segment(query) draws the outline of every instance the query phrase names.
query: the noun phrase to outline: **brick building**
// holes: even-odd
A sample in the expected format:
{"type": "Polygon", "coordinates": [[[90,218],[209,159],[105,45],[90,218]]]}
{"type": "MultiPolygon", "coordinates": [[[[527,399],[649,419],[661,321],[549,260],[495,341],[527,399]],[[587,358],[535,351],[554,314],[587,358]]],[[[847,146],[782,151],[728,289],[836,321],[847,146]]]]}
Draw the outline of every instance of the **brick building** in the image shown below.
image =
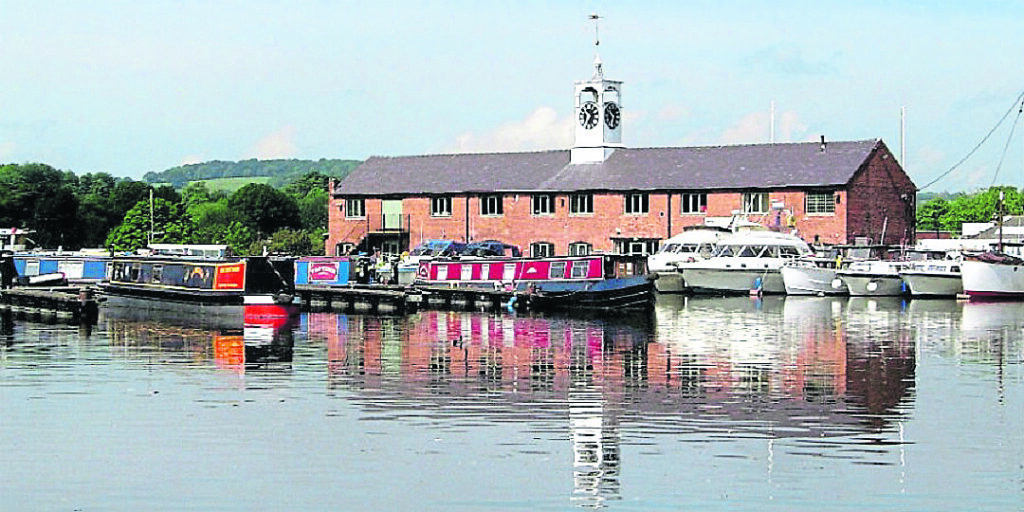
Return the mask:
{"type": "Polygon", "coordinates": [[[833,244],[865,239],[875,243],[912,243],[915,237],[915,187],[882,140],[804,142],[707,147],[625,148],[621,142],[621,81],[605,80],[599,58],[592,78],[575,84],[574,107],[577,121],[573,148],[566,150],[508,153],[434,155],[402,157],[371,157],[332,189],[326,254],[344,254],[355,248],[399,253],[428,238],[467,241],[494,239],[520,246],[528,255],[581,254],[592,252],[651,253],[660,241],[682,232],[686,226],[730,219],[736,214],[775,229],[795,232],[811,243],[833,244]]]}

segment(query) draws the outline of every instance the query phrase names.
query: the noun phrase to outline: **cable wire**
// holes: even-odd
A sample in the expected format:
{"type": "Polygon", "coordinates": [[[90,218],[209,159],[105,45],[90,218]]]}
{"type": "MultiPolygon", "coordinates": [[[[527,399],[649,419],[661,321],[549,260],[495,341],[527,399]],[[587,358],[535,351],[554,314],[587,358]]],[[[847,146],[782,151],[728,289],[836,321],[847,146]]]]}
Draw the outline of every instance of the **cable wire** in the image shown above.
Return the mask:
{"type": "Polygon", "coordinates": [[[973,155],[992,135],[1006,119],[1014,109],[1024,98],[1024,92],[1021,92],[1011,105],[1010,107],[1002,117],[996,124],[985,136],[971,151],[948,170],[943,173],[933,180],[923,186],[918,188],[918,191],[922,191],[949,175],[973,155]]]}

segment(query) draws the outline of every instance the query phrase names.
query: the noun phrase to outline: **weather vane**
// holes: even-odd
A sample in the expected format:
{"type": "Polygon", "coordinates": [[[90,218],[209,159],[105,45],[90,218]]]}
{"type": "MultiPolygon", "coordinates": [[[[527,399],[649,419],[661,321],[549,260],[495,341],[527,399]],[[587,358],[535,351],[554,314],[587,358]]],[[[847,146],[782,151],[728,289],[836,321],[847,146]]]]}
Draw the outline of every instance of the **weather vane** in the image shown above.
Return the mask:
{"type": "Polygon", "coordinates": [[[592,13],[589,17],[590,20],[593,20],[594,24],[595,34],[595,47],[599,46],[600,42],[599,41],[598,22],[601,17],[596,13],[592,13]]]}

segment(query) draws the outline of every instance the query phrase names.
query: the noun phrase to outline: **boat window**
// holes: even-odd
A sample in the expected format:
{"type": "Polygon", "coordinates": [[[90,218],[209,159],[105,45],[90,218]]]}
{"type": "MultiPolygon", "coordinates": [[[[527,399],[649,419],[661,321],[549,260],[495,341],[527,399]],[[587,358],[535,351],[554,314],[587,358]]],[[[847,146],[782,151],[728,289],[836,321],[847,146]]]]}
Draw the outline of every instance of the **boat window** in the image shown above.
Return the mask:
{"type": "Polygon", "coordinates": [[[737,255],[739,257],[757,257],[764,247],[752,246],[743,246],[740,250],[737,255]]]}
{"type": "Polygon", "coordinates": [[[135,264],[131,264],[128,269],[129,281],[138,281],[140,274],[140,267],[135,264]]]}
{"type": "Polygon", "coordinates": [[[549,269],[549,279],[561,279],[565,277],[566,262],[562,261],[557,262],[552,262],[549,269]]]}
{"type": "Polygon", "coordinates": [[[679,251],[684,246],[680,244],[674,243],[668,243],[663,246],[659,252],[664,253],[674,253],[679,251]]]}
{"type": "Polygon", "coordinates": [[[461,264],[461,280],[465,281],[472,280],[473,265],[469,264],[461,264]]]}
{"type": "Polygon", "coordinates": [[[448,265],[438,265],[437,268],[438,268],[437,275],[437,280],[446,280],[448,273],[448,265]]]}
{"type": "Polygon", "coordinates": [[[163,271],[163,266],[158,264],[153,266],[153,269],[151,279],[152,283],[160,283],[162,279],[163,271]]]}
{"type": "Polygon", "coordinates": [[[782,257],[797,257],[801,255],[799,250],[795,247],[789,246],[781,246],[779,249],[779,255],[782,257]]]}
{"type": "Polygon", "coordinates": [[[582,260],[580,261],[574,261],[571,270],[571,278],[583,278],[587,277],[589,265],[589,260],[582,260]]]}
{"type": "Polygon", "coordinates": [[[715,255],[717,256],[730,257],[734,255],[736,249],[732,246],[727,245],[723,245],[718,247],[715,255]]]}
{"type": "Polygon", "coordinates": [[[959,266],[957,265],[955,265],[950,268],[951,272],[959,272],[961,271],[959,266]]]}

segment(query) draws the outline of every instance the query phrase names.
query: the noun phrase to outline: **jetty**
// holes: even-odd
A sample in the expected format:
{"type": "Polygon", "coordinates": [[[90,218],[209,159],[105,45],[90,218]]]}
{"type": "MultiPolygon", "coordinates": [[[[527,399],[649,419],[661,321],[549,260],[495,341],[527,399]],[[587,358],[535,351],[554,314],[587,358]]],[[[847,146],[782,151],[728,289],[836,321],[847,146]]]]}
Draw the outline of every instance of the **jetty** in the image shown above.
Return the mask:
{"type": "Polygon", "coordinates": [[[32,316],[49,317],[71,323],[90,324],[95,323],[98,315],[98,301],[93,290],[87,287],[62,287],[42,288],[20,287],[0,290],[0,309],[25,314],[32,316]]]}

